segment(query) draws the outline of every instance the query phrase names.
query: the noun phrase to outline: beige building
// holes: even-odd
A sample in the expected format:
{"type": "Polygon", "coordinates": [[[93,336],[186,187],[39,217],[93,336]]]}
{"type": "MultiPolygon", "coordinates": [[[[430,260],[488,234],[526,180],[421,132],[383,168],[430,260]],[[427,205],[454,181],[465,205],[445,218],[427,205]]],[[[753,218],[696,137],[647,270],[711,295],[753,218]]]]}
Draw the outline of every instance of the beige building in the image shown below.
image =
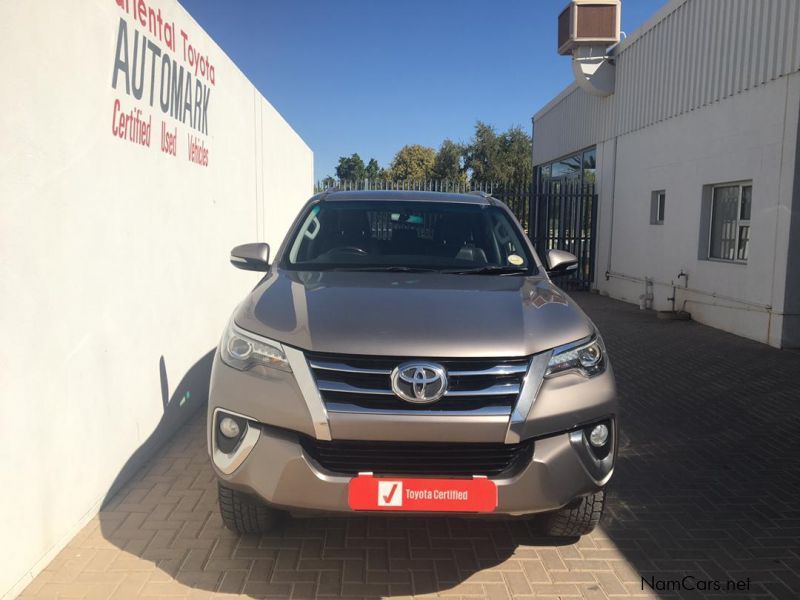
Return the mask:
{"type": "Polygon", "coordinates": [[[685,309],[698,321],[778,347],[800,347],[800,180],[798,176],[798,120],[800,105],[800,3],[793,0],[724,0],[670,0],[656,15],[609,52],[611,94],[604,96],[589,93],[574,83],[534,115],[533,158],[541,180],[574,181],[586,176],[596,179],[598,198],[593,286],[602,293],[659,310],[685,309]]]}

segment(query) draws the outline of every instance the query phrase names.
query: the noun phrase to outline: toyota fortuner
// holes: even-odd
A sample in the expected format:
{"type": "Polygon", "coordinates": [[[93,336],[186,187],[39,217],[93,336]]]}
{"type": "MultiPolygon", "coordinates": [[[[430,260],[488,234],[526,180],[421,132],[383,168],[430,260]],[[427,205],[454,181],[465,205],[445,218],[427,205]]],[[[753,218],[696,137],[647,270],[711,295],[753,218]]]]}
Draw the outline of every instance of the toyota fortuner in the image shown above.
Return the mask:
{"type": "Polygon", "coordinates": [[[580,307],[551,281],[577,267],[576,256],[553,248],[541,260],[509,208],[486,194],[374,191],[331,191],[313,196],[302,210],[272,260],[266,243],[246,244],[232,249],[231,262],[241,269],[264,272],[264,277],[233,312],[214,358],[208,413],[208,447],[219,485],[219,503],[225,525],[238,532],[267,531],[282,513],[394,513],[525,516],[537,514],[547,535],[576,536],[592,531],[603,511],[605,488],[613,472],[618,436],[615,382],[602,337],[580,307]]]}

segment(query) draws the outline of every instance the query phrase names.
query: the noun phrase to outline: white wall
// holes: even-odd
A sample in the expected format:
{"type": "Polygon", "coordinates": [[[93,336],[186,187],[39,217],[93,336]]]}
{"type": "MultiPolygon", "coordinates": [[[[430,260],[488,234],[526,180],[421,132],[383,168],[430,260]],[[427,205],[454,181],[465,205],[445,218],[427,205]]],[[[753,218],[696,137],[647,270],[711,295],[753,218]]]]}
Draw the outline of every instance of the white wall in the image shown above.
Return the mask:
{"type": "MultiPolygon", "coordinates": [[[[613,276],[607,282],[602,273],[610,271],[635,278],[649,277],[664,283],[685,283],[676,277],[681,270],[689,274],[689,287],[710,293],[701,294],[678,290],[677,309],[684,305],[695,320],[760,341],[780,346],[797,137],[800,74],[794,74],[718,102],[598,145],[598,168],[600,183],[600,205],[597,264],[597,286],[602,293],[637,303],[645,285],[613,276]],[[704,185],[752,179],[754,185],[750,255],[746,266],[698,259],[702,192],[704,185]],[[666,189],[665,224],[649,225],[651,191],[666,189]]],[[[654,309],[670,309],[671,287],[655,285],[654,309]]]]}
{"type": "MultiPolygon", "coordinates": [[[[215,83],[200,78],[210,90],[207,133],[203,134],[149,104],[147,77],[142,100],[127,94],[120,78],[116,89],[111,85],[120,19],[127,23],[129,50],[133,54],[134,29],[146,30],[112,0],[14,2],[0,0],[0,229],[0,332],[0,421],[2,425],[0,479],[5,487],[0,499],[0,595],[14,596],[96,511],[124,464],[146,441],[164,415],[160,363],[163,359],[167,399],[183,398],[186,404],[172,410],[188,412],[206,396],[201,379],[180,380],[216,343],[232,309],[257,280],[257,276],[233,269],[228,262],[229,249],[239,242],[266,241],[277,246],[294,215],[312,191],[312,152],[176,1],[146,0],[176,27],[177,46],[171,57],[184,66],[181,29],[215,68],[215,83]],[[112,135],[114,100],[126,110],[138,108],[153,121],[149,148],[112,135]],[[207,167],[188,161],[187,135],[193,132],[210,152],[207,167]],[[176,157],[160,152],[160,123],[179,131],[176,157]]],[[[154,40],[166,52],[164,40],[154,40]]]]}

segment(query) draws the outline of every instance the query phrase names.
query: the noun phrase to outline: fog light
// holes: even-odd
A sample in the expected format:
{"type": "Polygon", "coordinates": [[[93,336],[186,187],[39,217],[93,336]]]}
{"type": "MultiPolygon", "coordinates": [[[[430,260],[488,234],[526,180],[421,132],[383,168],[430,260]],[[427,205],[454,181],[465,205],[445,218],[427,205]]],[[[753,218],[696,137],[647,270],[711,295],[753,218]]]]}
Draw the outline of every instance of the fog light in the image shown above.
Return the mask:
{"type": "Polygon", "coordinates": [[[589,436],[589,440],[592,446],[598,448],[602,447],[607,443],[609,435],[609,428],[604,424],[599,424],[592,429],[589,436]]]}
{"type": "Polygon", "coordinates": [[[229,417],[224,417],[219,424],[219,430],[225,437],[230,438],[237,438],[240,434],[240,427],[238,423],[233,419],[229,417]]]}

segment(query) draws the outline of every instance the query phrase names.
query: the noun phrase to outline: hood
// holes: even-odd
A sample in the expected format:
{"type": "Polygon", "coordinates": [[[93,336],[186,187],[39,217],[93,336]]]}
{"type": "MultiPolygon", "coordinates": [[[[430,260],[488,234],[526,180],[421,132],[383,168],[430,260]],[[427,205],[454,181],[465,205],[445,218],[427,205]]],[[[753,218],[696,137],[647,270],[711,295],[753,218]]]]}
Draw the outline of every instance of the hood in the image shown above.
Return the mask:
{"type": "Polygon", "coordinates": [[[487,275],[447,275],[432,273],[347,272],[343,271],[303,272],[274,269],[236,310],[234,318],[239,327],[294,347],[315,352],[424,358],[509,357],[529,355],[591,335],[594,326],[573,301],[545,278],[487,275]]]}

